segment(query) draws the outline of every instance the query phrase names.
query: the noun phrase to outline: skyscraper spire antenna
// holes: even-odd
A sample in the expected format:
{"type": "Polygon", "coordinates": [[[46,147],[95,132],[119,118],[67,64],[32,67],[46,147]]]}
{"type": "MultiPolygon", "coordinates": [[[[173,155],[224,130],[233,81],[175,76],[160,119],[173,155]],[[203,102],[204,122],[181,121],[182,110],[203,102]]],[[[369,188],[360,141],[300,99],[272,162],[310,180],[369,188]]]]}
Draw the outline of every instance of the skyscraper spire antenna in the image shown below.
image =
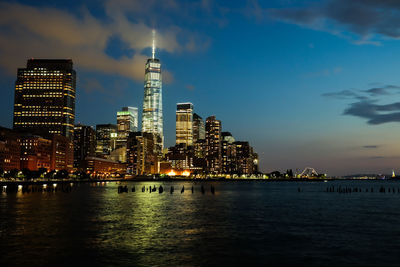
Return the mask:
{"type": "Polygon", "coordinates": [[[155,31],[153,28],[152,33],[152,59],[155,59],[155,48],[156,50],[155,43],[155,31]]]}

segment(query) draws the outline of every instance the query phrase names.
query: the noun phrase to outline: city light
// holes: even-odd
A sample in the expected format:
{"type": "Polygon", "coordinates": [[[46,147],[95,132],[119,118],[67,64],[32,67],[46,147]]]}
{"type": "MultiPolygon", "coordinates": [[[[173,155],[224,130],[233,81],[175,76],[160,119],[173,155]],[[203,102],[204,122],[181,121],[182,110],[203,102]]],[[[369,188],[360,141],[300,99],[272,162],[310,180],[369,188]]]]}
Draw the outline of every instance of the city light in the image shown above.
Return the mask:
{"type": "Polygon", "coordinates": [[[168,175],[171,176],[176,176],[176,171],[175,173],[172,169],[169,173],[168,171],[168,175]]]}

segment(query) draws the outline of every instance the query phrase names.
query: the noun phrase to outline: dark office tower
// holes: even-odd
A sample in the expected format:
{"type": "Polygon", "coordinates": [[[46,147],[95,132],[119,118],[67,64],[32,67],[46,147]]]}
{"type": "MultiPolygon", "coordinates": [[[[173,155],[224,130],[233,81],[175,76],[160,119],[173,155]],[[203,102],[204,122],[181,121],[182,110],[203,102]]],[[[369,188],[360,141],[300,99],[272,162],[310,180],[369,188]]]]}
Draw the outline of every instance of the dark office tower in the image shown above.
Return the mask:
{"type": "Polygon", "coordinates": [[[139,132],[130,132],[127,142],[127,167],[128,173],[135,175],[139,175],[152,174],[158,173],[158,155],[154,153],[155,140],[157,141],[151,133],[139,132]]]}
{"type": "Polygon", "coordinates": [[[74,168],[81,169],[81,170],[85,168],[84,164],[86,157],[91,157],[95,156],[96,144],[96,133],[94,129],[90,126],[80,125],[81,124],[74,126],[74,168]]]}
{"type": "Polygon", "coordinates": [[[249,145],[249,142],[238,141],[234,142],[234,143],[236,147],[236,155],[237,169],[237,173],[243,175],[247,175],[254,174],[258,172],[258,156],[255,152],[254,154],[253,148],[249,145]]]}
{"type": "Polygon", "coordinates": [[[99,157],[107,158],[108,155],[116,148],[117,134],[117,125],[111,124],[98,124],[100,125],[96,125],[96,156],[99,157]]]}
{"type": "Polygon", "coordinates": [[[221,121],[217,120],[215,116],[211,116],[206,119],[206,139],[205,137],[206,143],[206,151],[207,171],[210,173],[217,174],[221,172],[221,130],[222,128],[221,121]]]}
{"type": "Polygon", "coordinates": [[[230,132],[222,132],[221,134],[222,138],[221,142],[221,146],[222,172],[225,174],[235,174],[236,172],[236,147],[234,143],[235,141],[234,137],[232,136],[230,132]]]}
{"type": "Polygon", "coordinates": [[[186,146],[192,146],[193,144],[193,107],[192,103],[178,103],[177,105],[176,116],[176,144],[183,144],[186,146]]]}
{"type": "Polygon", "coordinates": [[[199,140],[205,139],[205,127],[203,119],[198,114],[194,113],[193,116],[193,141],[194,143],[199,140]]]}
{"type": "Polygon", "coordinates": [[[17,79],[15,85],[14,119],[13,126],[15,130],[39,134],[60,134],[72,140],[74,130],[76,74],[73,68],[72,60],[58,59],[30,59],[27,63],[27,67],[18,69],[17,79]]]}

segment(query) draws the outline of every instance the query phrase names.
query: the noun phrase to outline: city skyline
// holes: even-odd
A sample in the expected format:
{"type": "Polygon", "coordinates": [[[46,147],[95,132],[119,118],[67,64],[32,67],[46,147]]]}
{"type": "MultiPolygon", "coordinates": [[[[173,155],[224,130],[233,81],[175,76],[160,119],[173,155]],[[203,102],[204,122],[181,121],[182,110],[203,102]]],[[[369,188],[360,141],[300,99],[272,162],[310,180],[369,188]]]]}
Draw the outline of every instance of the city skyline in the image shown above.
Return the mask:
{"type": "MultiPolygon", "coordinates": [[[[88,11],[87,15],[71,8],[60,2],[50,5],[42,1],[1,2],[3,19],[1,25],[10,29],[2,38],[0,52],[8,56],[1,59],[0,77],[3,95],[0,125],[11,128],[12,122],[12,104],[16,69],[24,67],[27,58],[71,58],[78,73],[76,113],[75,123],[90,125],[115,123],[115,113],[123,106],[134,106],[141,110],[143,101],[143,66],[151,54],[151,28],[157,29],[160,47],[159,52],[164,68],[164,100],[165,148],[175,144],[175,118],[176,102],[193,102],[197,113],[206,118],[215,114],[223,123],[223,131],[229,130],[238,140],[249,140],[259,154],[261,171],[300,169],[309,166],[332,175],[342,175],[354,173],[389,173],[391,169],[398,170],[399,146],[396,136],[398,124],[396,99],[400,82],[396,75],[397,55],[393,53],[398,47],[395,32],[383,31],[379,25],[390,22],[391,18],[376,18],[369,24],[362,24],[356,20],[345,21],[339,12],[335,14],[327,12],[326,8],[337,2],[337,7],[348,8],[343,1],[322,1],[312,4],[296,1],[286,5],[279,1],[272,1],[267,5],[261,2],[249,1],[243,5],[238,2],[215,4],[198,3],[199,12],[194,13],[192,5],[176,2],[175,8],[161,3],[159,12],[154,13],[155,25],[140,16],[139,7],[132,4],[123,11],[117,4],[107,1],[97,9],[93,3],[81,3],[88,11]],[[41,23],[40,15],[46,15],[56,28],[66,21],[71,25],[82,25],[68,32],[73,34],[69,41],[41,23]],[[30,47],[19,49],[16,41],[23,37],[11,26],[19,27],[37,37],[30,47]],[[200,26],[196,19],[208,15],[219,27],[207,24],[200,26]],[[182,14],[161,24],[161,18],[169,18],[178,10],[186,10],[182,14]],[[107,23],[106,18],[114,19],[116,23],[103,28],[97,26],[107,23]],[[77,51],[82,47],[89,47],[87,55],[77,51]],[[185,15],[193,13],[193,18],[184,24],[185,15]],[[90,33],[85,44],[82,33],[90,33]],[[26,21],[30,21],[36,29],[27,27],[26,21]],[[97,42],[103,46],[95,47],[93,39],[97,42]],[[179,27],[180,31],[174,30],[173,26],[179,27]],[[126,29],[122,26],[126,18],[126,29]],[[45,52],[38,47],[46,47],[45,52]],[[223,7],[227,13],[223,16],[223,7]]],[[[388,3],[378,4],[376,0],[364,4],[357,1],[354,5],[361,11],[379,14],[379,9],[394,8],[388,3]]],[[[152,11],[155,7],[147,3],[142,8],[152,11]]]]}

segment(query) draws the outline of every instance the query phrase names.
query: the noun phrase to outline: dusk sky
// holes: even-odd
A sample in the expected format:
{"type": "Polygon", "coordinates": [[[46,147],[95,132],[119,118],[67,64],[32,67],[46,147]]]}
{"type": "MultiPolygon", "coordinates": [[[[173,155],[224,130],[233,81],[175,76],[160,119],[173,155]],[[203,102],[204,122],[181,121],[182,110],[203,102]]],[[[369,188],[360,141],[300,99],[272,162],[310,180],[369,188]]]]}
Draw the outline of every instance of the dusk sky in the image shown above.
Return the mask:
{"type": "Polygon", "coordinates": [[[175,144],[175,111],[177,102],[192,102],[196,113],[205,118],[213,114],[222,121],[223,131],[230,131],[237,140],[249,141],[259,155],[261,171],[313,168],[329,175],[341,175],[359,173],[390,173],[392,169],[400,173],[400,77],[399,73],[400,59],[400,2],[396,0],[322,0],[298,1],[294,0],[248,1],[194,1],[162,0],[132,1],[127,0],[93,1],[1,1],[0,6],[0,83],[2,94],[0,101],[0,126],[12,127],[14,84],[18,67],[25,67],[28,58],[72,58],[77,75],[76,122],[94,126],[103,123],[116,123],[116,113],[122,106],[135,106],[142,110],[144,70],[146,59],[151,56],[151,30],[156,29],[157,57],[161,60],[163,71],[164,132],[167,147],[175,144]]]}

